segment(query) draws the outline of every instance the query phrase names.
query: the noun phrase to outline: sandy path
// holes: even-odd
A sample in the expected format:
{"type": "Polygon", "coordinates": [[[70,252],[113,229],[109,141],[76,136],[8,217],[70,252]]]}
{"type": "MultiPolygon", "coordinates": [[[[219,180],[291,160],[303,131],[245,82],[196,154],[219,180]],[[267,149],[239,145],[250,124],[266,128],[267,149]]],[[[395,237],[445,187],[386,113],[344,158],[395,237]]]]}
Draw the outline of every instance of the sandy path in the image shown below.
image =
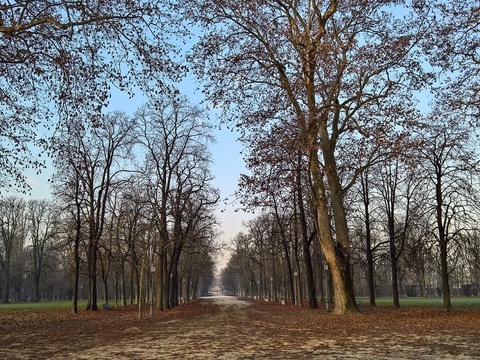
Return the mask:
{"type": "Polygon", "coordinates": [[[312,333],[311,329],[304,329],[302,336],[301,322],[280,325],[275,319],[245,301],[235,297],[221,296],[211,296],[203,303],[205,314],[187,319],[174,320],[166,322],[156,329],[151,329],[147,332],[139,332],[135,338],[110,345],[94,348],[87,351],[68,354],[68,359],[248,359],[406,359],[472,359],[477,358],[469,340],[452,334],[397,334],[392,339],[391,332],[384,335],[380,332],[376,338],[370,335],[338,338],[325,338],[322,334],[320,323],[317,333],[312,333]],[[455,343],[455,351],[449,354],[442,345],[446,343],[455,343]]]}
{"type": "Polygon", "coordinates": [[[248,314],[247,309],[251,304],[236,297],[218,295],[205,298],[205,314],[187,319],[172,320],[161,324],[158,329],[152,329],[146,333],[138,329],[127,329],[131,333],[138,331],[138,336],[134,339],[91,349],[80,353],[75,352],[67,355],[67,359],[105,359],[108,353],[108,358],[117,359],[187,359],[212,358],[235,359],[243,358],[251,352],[247,350],[253,346],[245,343],[252,343],[253,339],[245,339],[244,329],[248,324],[248,314]],[[225,348],[233,347],[231,352],[226,353],[225,348]],[[246,346],[239,349],[240,342],[246,346]]]}
{"type": "Polygon", "coordinates": [[[126,312],[121,307],[111,312],[85,313],[81,317],[53,318],[31,318],[5,317],[0,320],[0,359],[126,359],[130,360],[165,359],[401,359],[480,359],[480,310],[461,311],[451,316],[437,310],[415,309],[396,310],[363,308],[367,315],[336,316],[321,310],[312,310],[261,302],[250,302],[235,297],[221,296],[212,296],[195,301],[158,315],[154,318],[136,319],[135,311],[126,312]]]}

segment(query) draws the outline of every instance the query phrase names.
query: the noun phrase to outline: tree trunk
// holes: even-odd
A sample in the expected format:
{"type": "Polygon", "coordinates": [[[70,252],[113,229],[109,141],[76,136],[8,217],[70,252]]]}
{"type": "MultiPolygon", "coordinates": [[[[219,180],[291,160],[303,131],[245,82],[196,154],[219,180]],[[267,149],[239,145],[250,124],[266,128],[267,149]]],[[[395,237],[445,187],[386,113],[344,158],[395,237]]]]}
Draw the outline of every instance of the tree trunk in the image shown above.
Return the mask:
{"type": "Polygon", "coordinates": [[[315,273],[316,289],[318,293],[316,295],[317,297],[320,296],[320,302],[325,302],[324,282],[324,278],[323,274],[324,268],[324,264],[321,247],[320,245],[320,241],[312,241],[313,254],[314,264],[316,264],[315,269],[315,273]]]}
{"type": "MultiPolygon", "coordinates": [[[[282,245],[284,253],[286,264],[286,274],[288,278],[287,280],[288,286],[289,292],[291,296],[292,302],[294,305],[295,301],[295,293],[294,278],[292,266],[290,257],[289,252],[287,241],[284,234],[282,234],[281,237],[282,245]]],[[[287,296],[285,296],[286,300],[287,296]]]]}
{"type": "Polygon", "coordinates": [[[91,280],[91,284],[90,299],[91,299],[90,306],[90,310],[95,311],[99,310],[98,309],[97,300],[98,295],[97,284],[97,257],[98,253],[96,249],[94,251],[94,260],[92,266],[92,270],[90,280],[91,280]]]}
{"type": "Polygon", "coordinates": [[[39,302],[40,300],[40,284],[42,268],[42,256],[36,252],[44,251],[43,250],[43,249],[39,251],[38,246],[38,242],[36,247],[35,245],[33,250],[34,254],[34,289],[33,302],[39,302]]]}
{"type": "Polygon", "coordinates": [[[395,308],[400,308],[399,296],[398,275],[398,266],[395,245],[395,240],[390,239],[390,257],[391,261],[392,283],[392,288],[393,304],[395,308]]]}
{"type": "Polygon", "coordinates": [[[4,289],[4,292],[3,303],[9,303],[10,291],[10,265],[8,262],[5,267],[4,289]]]}
{"type": "MultiPolygon", "coordinates": [[[[337,314],[358,313],[359,310],[355,300],[350,265],[350,255],[348,229],[343,201],[343,194],[339,181],[333,154],[329,154],[322,148],[325,161],[326,174],[329,186],[335,233],[335,239],[332,233],[330,215],[328,211],[328,201],[324,182],[320,167],[317,151],[311,151],[309,157],[314,189],[317,227],[319,232],[320,242],[326,258],[330,267],[334,289],[335,308],[334,312],[337,314]]],[[[317,140],[313,140],[313,145],[317,140]]]]}
{"type": "Polygon", "coordinates": [[[120,263],[121,271],[121,275],[120,273],[121,279],[120,277],[121,285],[120,283],[122,298],[122,305],[125,306],[127,305],[127,292],[126,288],[125,269],[125,263],[122,259],[121,265],[120,263]]]}
{"type": "Polygon", "coordinates": [[[98,252],[95,240],[92,235],[89,242],[88,257],[87,263],[88,265],[89,289],[87,306],[86,310],[96,311],[98,310],[97,301],[97,262],[98,252]]]}
{"type": "Polygon", "coordinates": [[[400,308],[399,296],[398,277],[398,267],[396,246],[395,227],[395,191],[386,200],[389,204],[387,210],[388,225],[389,241],[389,248],[391,264],[392,284],[392,290],[393,304],[395,308],[400,308]]]}
{"type": "Polygon", "coordinates": [[[309,308],[318,308],[313,270],[311,253],[310,250],[311,241],[309,241],[307,231],[307,226],[304,203],[303,200],[303,188],[301,176],[301,171],[302,155],[299,151],[298,158],[296,180],[299,213],[299,217],[301,232],[302,245],[305,264],[309,308]]]}
{"type": "Polygon", "coordinates": [[[443,214],[442,207],[443,203],[442,182],[442,176],[441,169],[440,165],[437,173],[436,192],[436,209],[438,233],[438,239],[440,250],[441,273],[442,283],[442,291],[444,310],[447,312],[451,312],[452,308],[450,288],[449,280],[448,263],[448,243],[447,236],[445,232],[445,226],[443,220],[443,214]]]}
{"type": "Polygon", "coordinates": [[[303,299],[302,284],[300,266],[297,253],[296,255],[295,253],[295,264],[296,268],[295,275],[296,288],[297,300],[295,305],[301,307],[303,307],[303,299]]]}
{"type": "Polygon", "coordinates": [[[104,293],[104,300],[107,305],[109,301],[108,283],[108,281],[107,277],[102,277],[104,293]]]}
{"type": "Polygon", "coordinates": [[[157,282],[157,286],[156,291],[157,291],[156,298],[156,307],[161,311],[165,310],[164,291],[165,281],[164,283],[165,273],[164,265],[166,261],[165,256],[165,251],[162,249],[158,258],[157,282]]]}
{"type": "Polygon", "coordinates": [[[451,312],[452,310],[451,294],[449,280],[449,276],[447,258],[447,242],[441,242],[440,245],[441,270],[442,286],[443,304],[445,312],[451,312]]]}
{"type": "Polygon", "coordinates": [[[40,285],[40,275],[39,273],[35,273],[34,276],[34,289],[33,302],[39,302],[40,300],[40,291],[39,293],[40,285]]]}
{"type": "Polygon", "coordinates": [[[375,291],[375,282],[374,269],[373,250],[371,246],[371,234],[369,228],[366,236],[367,256],[367,277],[369,292],[369,302],[370,306],[376,306],[375,291]]]}
{"type": "Polygon", "coordinates": [[[118,306],[118,289],[119,291],[118,282],[119,282],[118,279],[119,278],[118,273],[118,261],[116,261],[115,264],[115,270],[114,287],[114,300],[115,306],[118,306]]]}
{"type": "Polygon", "coordinates": [[[141,266],[140,271],[138,287],[138,319],[141,319],[142,317],[143,294],[143,282],[145,267],[146,260],[144,259],[141,266]]]}
{"type": "Polygon", "coordinates": [[[136,283],[135,290],[135,303],[137,303],[141,302],[140,293],[140,286],[141,276],[138,265],[136,265],[135,268],[134,272],[135,274],[135,285],[136,283]]]}
{"type": "Polygon", "coordinates": [[[318,308],[318,304],[316,296],[316,291],[314,275],[312,260],[310,249],[311,242],[307,240],[307,242],[303,244],[304,249],[303,252],[306,269],[305,268],[306,273],[307,289],[309,308],[318,308]]]}
{"type": "Polygon", "coordinates": [[[362,193],[365,215],[365,229],[366,245],[367,267],[367,277],[369,292],[369,302],[370,306],[376,306],[375,295],[374,263],[373,256],[373,251],[371,241],[370,209],[369,204],[370,206],[369,187],[368,172],[365,172],[364,176],[361,177],[362,193]]]}
{"type": "Polygon", "coordinates": [[[79,249],[78,250],[79,245],[76,241],[74,248],[74,269],[73,290],[72,297],[73,309],[73,313],[76,314],[78,313],[78,294],[79,280],[80,264],[79,253],[78,255],[79,249]]]}
{"type": "Polygon", "coordinates": [[[186,280],[185,284],[186,282],[186,301],[188,301],[192,300],[191,289],[190,284],[191,280],[190,276],[187,276],[186,280]]]}
{"type": "MultiPolygon", "coordinates": [[[[286,268],[287,275],[288,279],[288,289],[289,289],[293,305],[295,302],[295,293],[294,278],[291,260],[290,258],[289,249],[285,233],[280,215],[278,213],[278,209],[275,201],[275,217],[280,230],[280,234],[281,243],[283,250],[287,267],[286,268]]],[[[287,298],[285,295],[285,301],[287,298]]]]}
{"type": "Polygon", "coordinates": [[[135,281],[134,282],[135,276],[135,267],[136,269],[135,262],[136,260],[134,256],[132,254],[132,262],[130,267],[129,280],[130,290],[129,305],[133,305],[134,304],[134,300],[136,296],[135,281]]]}
{"type": "Polygon", "coordinates": [[[174,249],[171,260],[170,269],[170,284],[169,288],[170,290],[169,303],[169,307],[172,308],[178,305],[178,266],[181,253],[183,245],[177,242],[174,247],[174,249]]]}

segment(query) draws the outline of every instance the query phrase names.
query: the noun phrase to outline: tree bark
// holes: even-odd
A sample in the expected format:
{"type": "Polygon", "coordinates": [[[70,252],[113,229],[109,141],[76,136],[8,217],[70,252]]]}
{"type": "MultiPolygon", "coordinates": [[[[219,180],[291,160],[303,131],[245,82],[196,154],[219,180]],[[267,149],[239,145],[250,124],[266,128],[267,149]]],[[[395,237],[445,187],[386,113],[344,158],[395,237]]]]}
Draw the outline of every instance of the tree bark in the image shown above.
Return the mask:
{"type": "Polygon", "coordinates": [[[446,312],[451,312],[452,310],[451,294],[449,280],[449,276],[447,258],[447,248],[446,243],[442,243],[444,244],[440,244],[441,269],[442,286],[443,298],[443,305],[446,312]]]}
{"type": "MultiPolygon", "coordinates": [[[[335,308],[334,312],[337,314],[358,313],[359,310],[355,300],[350,265],[350,255],[348,231],[345,209],[343,203],[343,194],[338,176],[332,147],[328,147],[324,145],[322,151],[325,164],[324,167],[329,187],[335,232],[335,239],[332,233],[330,215],[328,211],[329,205],[324,181],[321,170],[320,163],[316,150],[310,151],[309,155],[310,171],[312,175],[314,190],[317,226],[321,245],[330,268],[333,282],[335,299],[335,308]]],[[[308,143],[311,149],[316,149],[316,137],[310,134],[308,143]]],[[[324,131],[324,144],[329,144],[328,136],[325,140],[326,134],[324,131]]]]}
{"type": "Polygon", "coordinates": [[[98,310],[97,297],[97,274],[98,254],[98,250],[95,242],[94,241],[89,244],[88,260],[89,278],[89,295],[87,305],[87,310],[96,311],[98,310]]]}
{"type": "Polygon", "coordinates": [[[362,194],[363,201],[365,214],[365,229],[366,245],[367,267],[367,277],[369,292],[369,302],[370,306],[376,306],[375,295],[374,263],[373,254],[371,234],[370,213],[370,205],[369,186],[368,171],[361,176],[362,194]]]}
{"type": "Polygon", "coordinates": [[[174,247],[174,250],[172,255],[169,274],[170,274],[170,281],[169,307],[172,308],[178,305],[178,266],[182,250],[183,245],[177,242],[174,247]]]}
{"type": "Polygon", "coordinates": [[[390,226],[391,221],[389,218],[389,228],[390,238],[389,242],[390,246],[391,271],[392,277],[392,286],[393,306],[396,308],[400,308],[399,296],[398,275],[398,264],[396,251],[395,240],[395,235],[391,233],[395,229],[390,229],[391,225],[390,226]]]}
{"type": "Polygon", "coordinates": [[[78,313],[78,293],[79,277],[80,269],[79,246],[80,239],[79,238],[79,234],[77,233],[75,237],[74,252],[74,265],[73,292],[72,297],[73,309],[73,313],[76,314],[78,313]]]}
{"type": "Polygon", "coordinates": [[[436,213],[438,233],[438,239],[440,250],[441,275],[442,281],[442,291],[444,310],[447,312],[451,312],[452,308],[448,267],[448,241],[443,220],[443,211],[442,207],[443,203],[442,180],[441,165],[438,164],[436,184],[436,213]]]}
{"type": "MultiPolygon", "coordinates": [[[[281,243],[283,250],[285,256],[287,277],[288,277],[287,282],[288,283],[287,287],[291,296],[292,302],[294,305],[295,301],[295,293],[294,278],[291,260],[289,252],[289,249],[286,237],[278,213],[276,213],[276,217],[280,228],[280,233],[281,243]]],[[[287,297],[285,295],[285,300],[287,297]]]]}
{"type": "Polygon", "coordinates": [[[311,253],[310,249],[311,241],[309,241],[307,231],[307,226],[303,196],[303,188],[301,176],[301,166],[302,154],[299,152],[298,158],[296,180],[297,195],[298,199],[299,217],[301,232],[302,245],[306,271],[307,288],[309,308],[318,308],[313,270],[311,253]]]}
{"type": "Polygon", "coordinates": [[[3,303],[7,304],[8,302],[9,304],[10,290],[10,265],[8,262],[5,266],[4,272],[5,276],[4,281],[4,292],[3,303]]]}

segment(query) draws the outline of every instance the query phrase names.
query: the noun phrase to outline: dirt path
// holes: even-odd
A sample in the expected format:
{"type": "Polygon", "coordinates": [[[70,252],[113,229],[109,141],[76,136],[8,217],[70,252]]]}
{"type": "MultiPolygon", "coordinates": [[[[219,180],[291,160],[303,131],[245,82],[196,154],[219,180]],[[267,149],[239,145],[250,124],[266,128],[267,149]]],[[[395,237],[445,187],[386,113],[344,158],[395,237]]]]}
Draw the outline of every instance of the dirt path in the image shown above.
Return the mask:
{"type": "Polygon", "coordinates": [[[321,310],[311,310],[260,302],[245,301],[235,297],[214,296],[198,300],[163,313],[152,319],[136,320],[135,309],[128,312],[119,308],[111,312],[86,313],[79,317],[46,315],[18,320],[19,315],[11,318],[0,318],[0,359],[245,359],[480,359],[480,309],[459,311],[452,315],[446,315],[441,310],[423,309],[396,310],[383,308],[376,309],[364,308],[365,315],[339,316],[328,314],[321,310]]]}

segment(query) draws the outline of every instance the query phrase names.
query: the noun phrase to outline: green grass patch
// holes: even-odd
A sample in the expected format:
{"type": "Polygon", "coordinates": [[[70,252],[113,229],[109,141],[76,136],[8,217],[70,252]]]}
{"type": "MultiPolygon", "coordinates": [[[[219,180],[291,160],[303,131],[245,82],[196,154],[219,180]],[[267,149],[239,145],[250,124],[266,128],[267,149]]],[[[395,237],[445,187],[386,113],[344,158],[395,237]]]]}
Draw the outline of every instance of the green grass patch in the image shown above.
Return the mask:
{"type": "MultiPolygon", "coordinates": [[[[15,302],[4,304],[6,303],[0,303],[0,312],[5,311],[12,311],[35,310],[60,309],[68,309],[73,308],[72,301],[46,301],[40,302],[35,303],[31,302],[15,302]]],[[[85,308],[87,303],[86,300],[77,302],[80,309],[85,308]]]]}
{"type": "MultiPolygon", "coordinates": [[[[413,297],[411,298],[400,298],[400,306],[407,307],[443,307],[443,299],[438,297],[434,298],[429,298],[413,297]]],[[[459,297],[457,298],[452,298],[452,306],[459,308],[471,308],[480,307],[480,297],[459,297]]],[[[376,298],[376,306],[393,306],[393,298],[376,298]]],[[[357,301],[361,301],[362,305],[369,305],[369,298],[357,297],[357,301]]]]}

